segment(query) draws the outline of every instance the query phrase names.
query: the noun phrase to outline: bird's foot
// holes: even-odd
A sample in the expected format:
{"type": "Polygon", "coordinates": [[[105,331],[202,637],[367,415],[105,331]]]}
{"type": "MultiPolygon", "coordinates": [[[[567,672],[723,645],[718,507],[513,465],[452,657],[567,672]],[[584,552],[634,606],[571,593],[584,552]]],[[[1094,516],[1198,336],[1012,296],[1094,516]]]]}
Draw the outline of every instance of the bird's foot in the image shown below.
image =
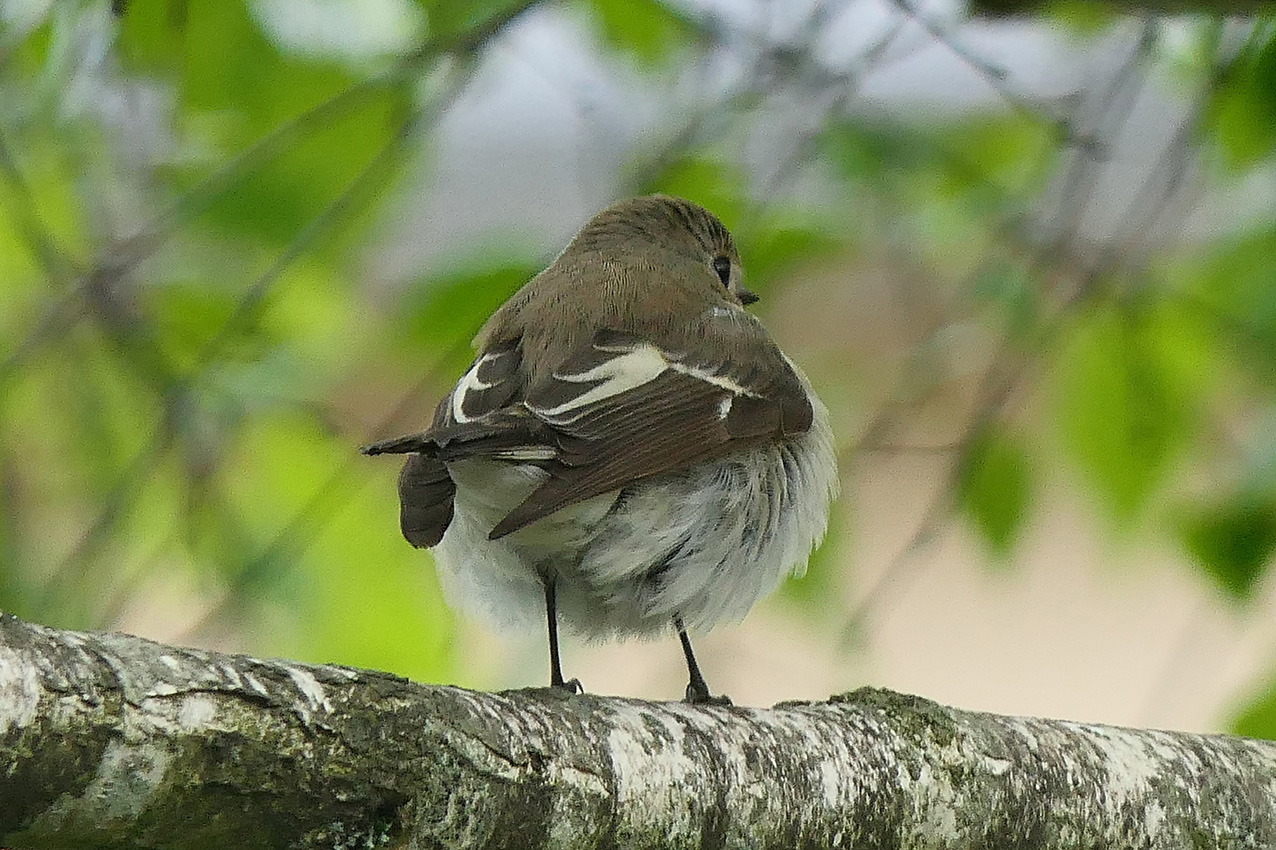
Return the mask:
{"type": "Polygon", "coordinates": [[[584,689],[578,677],[570,680],[560,680],[551,682],[551,687],[556,689],[563,690],[571,694],[579,694],[584,693],[584,689]]]}
{"type": "Polygon", "coordinates": [[[698,686],[694,683],[689,683],[687,687],[683,701],[689,704],[696,705],[727,706],[733,705],[732,701],[728,696],[722,695],[713,696],[703,684],[698,686]]]}

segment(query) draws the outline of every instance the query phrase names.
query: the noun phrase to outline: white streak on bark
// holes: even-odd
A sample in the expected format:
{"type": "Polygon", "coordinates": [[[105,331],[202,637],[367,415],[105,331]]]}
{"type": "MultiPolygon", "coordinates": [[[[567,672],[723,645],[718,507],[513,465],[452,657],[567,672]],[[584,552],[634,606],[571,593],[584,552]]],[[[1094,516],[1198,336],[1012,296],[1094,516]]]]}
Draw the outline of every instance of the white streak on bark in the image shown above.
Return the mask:
{"type": "Polygon", "coordinates": [[[0,734],[6,733],[13,727],[26,727],[35,719],[40,703],[40,684],[37,671],[23,660],[21,655],[4,646],[0,646],[0,734]]]}

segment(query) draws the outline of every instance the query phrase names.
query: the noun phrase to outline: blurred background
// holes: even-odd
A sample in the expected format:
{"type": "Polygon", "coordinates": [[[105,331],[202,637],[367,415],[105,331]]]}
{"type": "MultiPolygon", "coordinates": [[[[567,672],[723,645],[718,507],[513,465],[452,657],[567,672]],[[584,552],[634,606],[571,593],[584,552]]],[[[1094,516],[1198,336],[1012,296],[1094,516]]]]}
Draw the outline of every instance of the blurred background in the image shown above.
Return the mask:
{"type": "MultiPolygon", "coordinates": [[[[586,218],[617,198],[657,190],[704,203],[734,231],[763,320],[833,410],[844,493],[812,566],[746,619],[695,639],[709,683],[745,705],[814,698],[872,683],[971,709],[1276,737],[1276,371],[1276,19],[1242,4],[955,3],[912,0],[129,0],[0,0],[0,609],[59,627],[122,630],[178,644],[380,668],[424,680],[492,689],[544,684],[544,635],[499,635],[442,602],[428,555],[404,543],[397,528],[396,460],[360,458],[358,445],[419,428],[471,358],[469,342],[486,315],[553,257],[586,218]]],[[[594,646],[566,638],[565,668],[594,692],[677,699],[686,677],[676,640],[594,646]]]]}

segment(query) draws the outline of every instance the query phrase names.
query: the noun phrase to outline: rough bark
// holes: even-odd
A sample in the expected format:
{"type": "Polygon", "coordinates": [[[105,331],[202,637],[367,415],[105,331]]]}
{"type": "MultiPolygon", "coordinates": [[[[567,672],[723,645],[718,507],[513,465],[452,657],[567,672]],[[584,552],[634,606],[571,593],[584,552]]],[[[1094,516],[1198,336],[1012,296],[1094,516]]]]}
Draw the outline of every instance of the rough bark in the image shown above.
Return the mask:
{"type": "Polygon", "coordinates": [[[959,711],[917,698],[868,688],[821,703],[785,703],[770,709],[702,707],[536,690],[492,694],[417,684],[383,673],[179,649],[124,635],[57,631],[0,615],[0,846],[15,848],[489,847],[870,848],[1276,848],[1276,744],[1227,736],[1145,731],[959,711]]]}

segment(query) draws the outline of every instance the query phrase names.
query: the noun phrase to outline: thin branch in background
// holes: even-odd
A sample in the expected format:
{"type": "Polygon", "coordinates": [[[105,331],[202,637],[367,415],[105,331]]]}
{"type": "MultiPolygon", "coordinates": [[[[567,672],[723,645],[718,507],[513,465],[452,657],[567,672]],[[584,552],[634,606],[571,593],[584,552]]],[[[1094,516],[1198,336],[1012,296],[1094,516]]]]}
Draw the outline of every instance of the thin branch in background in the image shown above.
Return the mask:
{"type": "Polygon", "coordinates": [[[79,289],[73,289],[51,299],[40,316],[31,323],[31,329],[17,344],[0,363],[0,388],[17,375],[29,358],[35,355],[41,347],[64,336],[80,321],[84,312],[83,301],[79,289]]]}
{"type": "MultiPolygon", "coordinates": [[[[321,534],[315,525],[320,524],[340,506],[336,498],[349,499],[350,489],[347,483],[351,470],[361,456],[351,456],[336,469],[282,528],[272,540],[235,578],[232,584],[219,601],[183,633],[183,640],[193,640],[200,636],[228,611],[236,607],[250,590],[267,579],[272,567],[282,562],[287,555],[297,555],[304,552],[306,546],[321,534]]],[[[439,360],[417,384],[405,394],[375,429],[376,434],[382,432],[412,406],[425,388],[436,384],[441,379],[442,369],[451,363],[454,356],[468,349],[468,342],[463,342],[439,360]]],[[[885,46],[883,42],[868,52],[870,56],[880,54],[885,46]]]]}
{"type": "MultiPolygon", "coordinates": [[[[740,42],[756,54],[748,75],[722,99],[697,101],[697,108],[684,118],[679,128],[651,153],[646,154],[631,172],[633,176],[628,182],[628,193],[649,189],[652,176],[661,174],[691,150],[710,146],[718,139],[726,136],[730,128],[725,122],[711,123],[720,116],[742,114],[759,106],[777,83],[804,73],[818,79],[825,91],[850,88],[844,99],[849,100],[858,89],[860,76],[884,59],[885,52],[899,35],[900,21],[896,21],[866,48],[847,70],[831,74],[817,63],[812,54],[815,45],[808,43],[806,51],[798,50],[787,44],[776,44],[753,32],[729,25],[714,14],[695,16],[688,14],[683,19],[696,29],[701,40],[712,48],[732,49],[740,42]],[[776,68],[784,70],[777,75],[776,68]]],[[[791,173],[803,161],[796,150],[775,170],[780,173],[791,173]]],[[[761,200],[754,204],[756,214],[771,196],[768,182],[752,194],[761,200]]],[[[820,10],[833,14],[833,3],[821,3],[815,13],[818,17],[820,10]]],[[[836,106],[836,99],[824,110],[826,114],[836,106]]],[[[811,149],[803,147],[801,154],[809,153],[811,149]]]]}
{"type": "MultiPolygon", "coordinates": [[[[50,284],[59,289],[80,273],[78,263],[58,245],[57,240],[41,220],[35,198],[4,134],[0,132],[0,172],[10,191],[1,197],[10,198],[9,209],[27,244],[31,246],[37,262],[43,270],[50,284]]],[[[0,388],[39,347],[63,334],[78,321],[81,302],[77,290],[71,289],[55,296],[40,317],[33,322],[31,331],[11,349],[0,364],[0,388]]]]}
{"type": "MultiPolygon", "coordinates": [[[[984,374],[976,394],[977,400],[973,414],[956,440],[945,482],[928,503],[913,534],[856,604],[842,630],[843,645],[851,644],[866,631],[868,619],[890,599],[904,592],[920,575],[925,563],[918,556],[939,538],[946,525],[951,521],[963,472],[971,451],[976,442],[999,417],[1004,416],[1011,397],[1022,386],[1024,374],[1037,362],[1024,350],[1037,350],[1037,344],[1026,347],[1011,343],[1008,333],[1003,339],[998,353],[984,374]]],[[[1048,350],[1049,342],[1063,330],[1067,318],[1082,299],[1076,297],[1053,321],[1043,326],[1037,343],[1048,350]]],[[[862,453],[863,440],[856,450],[862,453]]]]}
{"type": "MultiPolygon", "coordinates": [[[[117,522],[130,511],[183,427],[186,407],[193,402],[199,383],[224,354],[226,344],[258,315],[281,276],[321,238],[335,229],[353,210],[370,201],[392,169],[397,156],[425,119],[437,117],[458,95],[470,71],[453,74],[453,84],[428,107],[414,111],[394,135],[335,199],[310,221],[277,258],[244,292],[231,315],[199,350],[187,374],[168,386],[164,419],[107,492],[101,508],[90,523],[87,531],[57,566],[44,588],[44,604],[49,605],[60,589],[80,584],[108,541],[117,522]]],[[[433,56],[445,54],[467,57],[537,3],[529,1],[507,9],[473,31],[427,43],[404,59],[388,74],[351,87],[273,131],[186,194],[136,236],[108,250],[98,268],[119,276],[128,272],[163,244],[179,225],[197,214],[244,173],[281,151],[301,133],[321,128],[333,117],[356,105],[367,92],[433,56]]],[[[305,521],[294,521],[284,530],[302,526],[305,521]]]]}
{"type": "MultiPolygon", "coordinates": [[[[975,413],[956,441],[960,447],[949,471],[946,483],[928,504],[913,534],[861,599],[843,629],[843,642],[850,642],[863,632],[869,617],[891,597],[900,593],[916,579],[923,563],[917,556],[935,540],[951,517],[961,472],[975,439],[998,417],[1004,414],[1004,406],[1019,384],[1021,376],[1034,362],[1024,351],[1049,351],[1051,339],[1063,330],[1067,319],[1083,302],[1089,286],[1082,286],[1060,306],[1053,319],[1041,325],[1040,338],[1031,345],[1011,345],[1009,335],[1005,336],[976,393],[975,413]]],[[[1062,237],[1052,243],[1039,246],[1029,264],[1029,275],[1037,277],[1058,266],[1061,259],[1072,255],[1071,247],[1079,234],[1080,218],[1071,214],[1071,204],[1066,212],[1067,224],[1062,237]]],[[[1124,73],[1136,57],[1144,57],[1150,48],[1141,37],[1139,47],[1118,74],[1123,84],[1109,87],[1105,93],[1110,102],[1121,99],[1130,83],[1141,88],[1147,80],[1124,73]]],[[[1100,115],[1118,115],[1117,120],[1099,122],[1093,142],[1101,150],[1119,131],[1130,114],[1110,109],[1110,103],[1099,110],[1100,115]]],[[[884,428],[894,418],[887,415],[888,403],[870,425],[860,443],[880,441],[884,428]]],[[[1075,205],[1084,209],[1097,186],[1097,181],[1087,181],[1084,191],[1075,192],[1075,205]]],[[[1073,162],[1071,168],[1087,168],[1088,156],[1082,155],[1073,162]]]]}
{"type": "Polygon", "coordinates": [[[1064,126],[1069,125],[1059,122],[1059,117],[1044,109],[1043,102],[1023,94],[1010,86],[1008,69],[987,60],[965,46],[960,39],[943,24],[932,19],[927,13],[923,12],[910,0],[890,0],[893,4],[906,13],[915,21],[936,41],[980,75],[995,93],[1016,111],[1033,120],[1064,126]]]}
{"type": "MultiPolygon", "coordinates": [[[[321,238],[335,228],[351,210],[369,201],[388,173],[393,161],[427,112],[421,109],[408,118],[398,131],[334,200],[303,228],[271,266],[249,286],[231,315],[197,353],[189,373],[170,387],[165,418],[111,488],[85,534],[55,569],[44,590],[50,595],[68,583],[76,587],[109,538],[109,531],[137,500],[181,426],[181,415],[200,380],[222,356],[226,343],[258,314],[267,296],[285,271],[321,238]]],[[[322,127],[324,122],[370,89],[359,83],[273,132],[190,192],[138,236],[122,245],[123,253],[109,253],[113,269],[122,274],[160,246],[179,222],[194,214],[233,183],[233,178],[260,157],[275,155],[300,129],[322,127]]],[[[504,12],[476,30],[446,42],[429,42],[400,63],[402,69],[442,51],[469,55],[484,39],[493,37],[524,12],[538,5],[530,0],[504,12]]],[[[459,89],[452,89],[444,100],[449,103],[459,89]]]]}
{"type": "MultiPolygon", "coordinates": [[[[351,471],[362,455],[351,455],[318,487],[302,507],[283,525],[270,542],[237,573],[227,591],[218,602],[184,633],[189,638],[204,631],[250,590],[268,579],[272,569],[282,562],[286,554],[304,554],[306,545],[321,534],[315,527],[339,507],[335,496],[349,497],[350,489],[345,485],[351,471]]],[[[400,418],[417,400],[426,387],[434,385],[439,379],[441,370],[451,363],[453,357],[469,348],[469,341],[467,336],[446,352],[414,387],[401,396],[400,400],[374,429],[378,435],[400,418]]],[[[410,123],[414,127],[426,126],[439,119],[454,103],[464,89],[473,71],[472,67],[453,77],[452,83],[433,103],[430,109],[420,111],[410,123]]],[[[411,129],[406,127],[403,139],[411,134],[411,129]]]]}
{"type": "Polygon", "coordinates": [[[62,284],[77,273],[79,264],[60,246],[50,230],[41,221],[36,200],[15,156],[11,150],[4,134],[0,132],[0,173],[9,186],[11,195],[15,200],[9,205],[11,212],[28,244],[33,248],[37,260],[44,269],[51,283],[62,284]]]}
{"type": "MultiPolygon", "coordinates": [[[[1143,700],[1139,713],[1143,723],[1152,722],[1162,712],[1165,705],[1177,702],[1176,678],[1188,660],[1201,645],[1201,625],[1215,609],[1214,601],[1207,596],[1200,596],[1179,625],[1177,636],[1159,665],[1143,700]]],[[[1211,667],[1217,669],[1218,659],[1211,659],[1211,667]]]]}
{"type": "Polygon", "coordinates": [[[910,455],[945,455],[960,451],[963,447],[961,443],[956,441],[930,445],[887,442],[871,442],[861,441],[856,447],[857,452],[865,454],[910,455]]]}
{"type": "Polygon", "coordinates": [[[98,595],[102,600],[100,607],[93,612],[92,620],[105,630],[119,630],[121,620],[129,606],[140,600],[140,591],[147,579],[155,575],[181,541],[175,532],[158,541],[149,553],[124,565],[126,569],[125,574],[118,577],[118,581],[98,595]]]}
{"type": "MultiPolygon", "coordinates": [[[[329,475],[265,546],[235,575],[223,594],[200,618],[186,627],[179,638],[183,641],[198,641],[226,613],[237,608],[252,590],[269,581],[274,570],[289,556],[300,556],[321,534],[320,526],[348,501],[353,491],[368,480],[368,474],[362,475],[353,489],[349,482],[356,468],[368,469],[365,456],[352,451],[329,475]]],[[[416,406],[423,393],[440,382],[456,357],[469,350],[469,340],[465,337],[439,357],[425,373],[374,426],[371,436],[373,440],[386,434],[392,424],[401,420],[408,410],[416,406]]]]}
{"type": "MultiPolygon", "coordinates": [[[[957,152],[937,147],[932,153],[941,157],[963,178],[992,191],[996,198],[995,204],[1001,207],[1000,221],[991,229],[989,246],[986,250],[986,258],[968,277],[969,283],[960,289],[966,294],[992,265],[1001,247],[1010,247],[1012,253],[1038,254],[1042,246],[1028,225],[1032,218],[1020,199],[1035,192],[1055,169],[1050,151],[1038,159],[1038,165],[1013,192],[1007,190],[980,166],[968,161],[957,152]]],[[[838,453],[842,466],[849,466],[861,446],[879,441],[893,426],[906,405],[911,406],[919,402],[905,402],[902,394],[896,392],[864,429],[860,442],[847,446],[838,453]]],[[[1065,128],[1062,138],[1078,148],[1080,157],[1089,160],[1102,150],[1104,146],[1095,144],[1093,135],[1070,129],[1074,119],[1066,118],[1058,123],[1065,128]]],[[[1106,99],[1110,104],[1128,81],[1128,72],[1146,57],[1146,44],[1131,53],[1116,76],[1118,82],[1108,87],[1106,99]]],[[[918,344],[905,369],[905,383],[918,366],[926,346],[918,344]]],[[[911,246],[901,247],[901,262],[911,262],[911,246]]],[[[1059,253],[1051,265],[1059,268],[1068,257],[1059,253]]],[[[948,323],[942,323],[930,332],[932,336],[942,333],[948,323]]],[[[1105,139],[1116,131],[1100,127],[1105,139]]],[[[1068,232],[1075,232],[1079,223],[1072,221],[1068,232]]],[[[1082,196],[1095,190],[1092,182],[1082,196]]],[[[897,216],[904,217],[907,213],[901,208],[897,216]]],[[[1102,112],[1111,113],[1117,111],[1106,107],[1102,112]]]]}
{"type": "MultiPolygon", "coordinates": [[[[1228,55],[1221,55],[1225,45],[1216,42],[1211,72],[1192,100],[1177,128],[1150,171],[1148,177],[1123,218],[1126,226],[1106,247],[1096,262],[1094,273],[1096,278],[1120,273],[1131,279],[1144,274],[1153,249],[1170,250],[1174,242],[1182,238],[1188,211],[1203,189],[1200,180],[1188,182],[1197,165],[1195,144],[1212,102],[1218,81],[1257,44],[1264,27],[1254,22],[1249,38],[1228,55]],[[1155,238],[1164,227],[1160,242],[1155,238]]],[[[1200,622],[1211,608],[1202,601],[1188,616],[1178,638],[1153,679],[1143,704],[1143,717],[1150,717],[1172,690],[1174,678],[1192,652],[1199,646],[1200,622]]]]}
{"type": "Polygon", "coordinates": [[[401,84],[420,73],[427,62],[472,55],[479,46],[496,37],[523,15],[539,5],[539,0],[525,0],[502,10],[480,26],[470,31],[440,35],[426,40],[421,46],[400,58],[389,69],[354,84],[277,126],[188,190],[134,235],[112,246],[108,254],[121,269],[129,269],[156,252],[180,226],[194,218],[252,171],[278,156],[300,137],[330,125],[331,121],[364,104],[367,98],[379,90],[401,84]]]}
{"type": "MultiPolygon", "coordinates": [[[[375,92],[407,81],[432,59],[469,56],[488,39],[493,38],[527,12],[540,5],[538,0],[528,0],[506,8],[474,30],[430,39],[383,72],[362,80],[283,122],[187,190],[133,234],[101,249],[89,272],[70,262],[38,226],[38,219],[21,209],[19,219],[48,269],[61,269],[60,275],[68,278],[81,277],[81,288],[89,284],[94,274],[120,279],[159,251],[184,224],[195,218],[251,172],[280,155],[301,137],[329,126],[332,121],[363,105],[375,92]]],[[[41,322],[0,365],[0,382],[9,379],[22,362],[53,337],[50,331],[67,331],[86,314],[72,310],[80,300],[73,293],[52,303],[41,322]]],[[[21,190],[18,195],[29,200],[23,208],[34,208],[11,155],[0,136],[0,171],[21,190]]]]}
{"type": "MultiPolygon", "coordinates": [[[[257,279],[241,299],[235,311],[196,356],[182,392],[190,392],[220,357],[224,343],[240,327],[252,320],[284,270],[311,247],[317,238],[350,210],[370,201],[393,165],[399,152],[421,127],[437,121],[454,103],[471,77],[473,69],[468,68],[453,75],[451,82],[428,107],[415,112],[388,143],[320,216],[313,220],[265,273],[257,279]]],[[[271,568],[280,563],[285,553],[303,553],[305,542],[318,536],[315,526],[338,507],[333,498],[338,494],[348,497],[349,489],[343,487],[355,460],[362,456],[353,456],[341,464],[282,527],[272,540],[238,572],[224,596],[185,631],[187,637],[203,632],[234,603],[241,601],[246,592],[266,580],[271,568]]],[[[387,423],[393,421],[414,401],[421,389],[436,380],[435,370],[451,360],[445,355],[411,392],[406,394],[387,417],[387,423]]]]}
{"type": "MultiPolygon", "coordinates": [[[[949,482],[929,504],[913,535],[862,599],[844,629],[844,639],[849,640],[862,633],[867,617],[887,600],[889,589],[897,594],[908,581],[915,578],[916,569],[904,569],[907,565],[920,563],[913,558],[937,538],[955,503],[956,477],[962,467],[959,459],[951,469],[949,482]]],[[[1132,207],[1142,212],[1141,216],[1131,215],[1127,220],[1128,232],[1122,234],[1122,248],[1131,253],[1147,244],[1151,228],[1182,184],[1182,176],[1191,163],[1190,146],[1201,111],[1198,103],[1189,112],[1174,140],[1157,163],[1132,207]]],[[[997,367],[999,356],[989,370],[981,388],[985,400],[977,406],[978,413],[958,442],[963,446],[960,455],[965,455],[974,437],[997,416],[1002,414],[1005,402],[1019,381],[1019,375],[1028,364],[1026,359],[998,380],[995,375],[1006,367],[997,367]]],[[[1049,334],[1059,333],[1071,311],[1082,304],[1097,282],[1111,274],[1110,265],[1125,253],[1108,250],[1104,255],[1105,262],[1091,267],[1087,282],[1064,304],[1049,327],[1049,334]]],[[[1081,218],[1067,213],[1070,238],[1045,248],[1034,263],[1039,274],[1054,264],[1052,256],[1076,237],[1081,218]]],[[[1085,208],[1097,183],[1090,180],[1088,187],[1074,196],[1076,207],[1085,208]]],[[[1122,120],[1104,123],[1107,138],[1121,131],[1122,120]]],[[[1045,338],[1028,349],[1048,351],[1051,347],[1045,338]]],[[[1143,56],[1150,47],[1142,38],[1136,55],[1143,56]]],[[[1109,96],[1115,98],[1123,87],[1109,88],[1109,96]]],[[[1105,109],[1100,114],[1121,114],[1105,109]]]]}
{"type": "Polygon", "coordinates": [[[189,373],[171,385],[164,419],[153,431],[142,450],[126,465],[124,472],[108,492],[104,505],[89,526],[89,530],[56,569],[46,588],[46,593],[55,594],[65,585],[77,586],[109,537],[107,533],[130,508],[144,490],[143,484],[155,470],[182,424],[182,415],[187,405],[193,403],[198,384],[224,353],[225,346],[232,336],[255,317],[283,274],[321,238],[332,232],[358,206],[369,201],[386,176],[400,150],[413,132],[421,113],[414,113],[400,129],[329,204],[301,230],[270,267],[249,286],[231,315],[197,353],[189,373]]]}
{"type": "Polygon", "coordinates": [[[831,118],[846,113],[860,93],[863,81],[884,62],[888,51],[904,30],[905,18],[897,15],[881,32],[847,67],[835,74],[824,73],[809,52],[802,55],[803,62],[795,63],[799,69],[805,68],[813,71],[813,99],[824,100],[817,116],[809,128],[799,133],[792,142],[788,153],[763,181],[761,185],[752,195],[755,200],[750,210],[752,219],[760,218],[766,206],[771,205],[783,194],[783,185],[794,180],[804,164],[813,159],[817,152],[823,127],[831,118]]]}
{"type": "Polygon", "coordinates": [[[1257,23],[1251,25],[1250,36],[1229,55],[1222,55],[1223,44],[1216,44],[1211,71],[1193,98],[1182,119],[1122,219],[1125,225],[1106,246],[1096,265],[1106,268],[1123,267],[1130,270],[1130,274],[1145,268],[1154,249],[1167,247],[1153,239],[1163,227],[1169,227],[1165,237],[1167,242],[1180,238],[1190,209],[1198,200],[1203,187],[1200,181],[1184,186],[1197,164],[1196,143],[1208,115],[1219,82],[1258,42],[1259,35],[1265,28],[1257,23]]]}
{"type": "Polygon", "coordinates": [[[83,533],[67,555],[63,557],[48,578],[44,580],[36,597],[36,610],[49,611],[56,609],[55,601],[66,597],[69,589],[82,588],[90,567],[97,559],[111,538],[111,533],[119,521],[138,500],[172,442],[173,431],[168,422],[154,431],[141,450],[135,453],[101,500],[101,505],[83,533]]]}
{"type": "Polygon", "coordinates": [[[1099,142],[1075,151],[1076,162],[1061,175],[1058,206],[1049,223],[1053,227],[1056,239],[1063,246],[1076,239],[1084,215],[1094,195],[1102,165],[1106,162],[1111,141],[1117,136],[1146,82],[1146,68],[1151,52],[1155,46],[1158,28],[1155,20],[1146,19],[1141,24],[1136,42],[1101,92],[1091,100],[1082,98],[1078,105],[1076,119],[1081,133],[1099,142]]]}

